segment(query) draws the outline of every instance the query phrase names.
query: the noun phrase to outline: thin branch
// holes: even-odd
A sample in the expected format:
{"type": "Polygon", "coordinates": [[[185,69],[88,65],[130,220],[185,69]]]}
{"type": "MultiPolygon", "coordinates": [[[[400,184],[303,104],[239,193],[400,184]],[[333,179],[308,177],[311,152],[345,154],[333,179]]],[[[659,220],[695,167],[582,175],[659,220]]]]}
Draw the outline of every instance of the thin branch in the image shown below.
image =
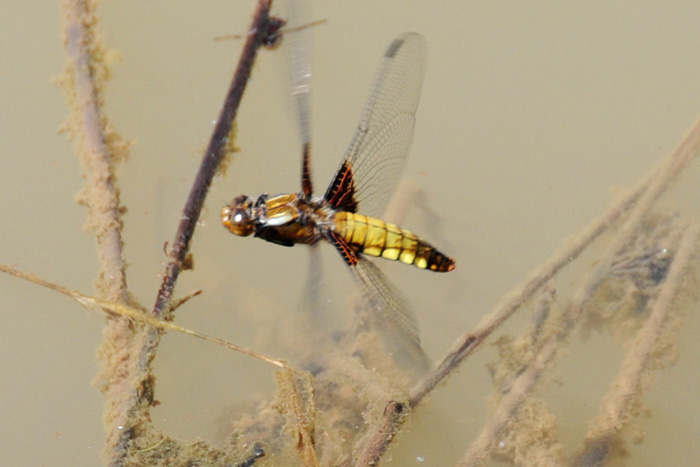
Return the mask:
{"type": "Polygon", "coordinates": [[[298,376],[306,377],[307,373],[289,366],[286,362],[220,338],[207,335],[179,325],[171,321],[166,321],[154,317],[148,314],[144,310],[120,303],[89,296],[79,292],[42,279],[30,273],[26,273],[0,263],[0,271],[31,282],[43,287],[53,290],[63,295],[68,296],[87,308],[107,313],[109,316],[118,315],[132,321],[144,324],[160,330],[168,330],[195,337],[240,353],[250,356],[280,368],[289,370],[298,376]]]}
{"type": "Polygon", "coordinates": [[[272,0],[260,0],[234,76],[208,146],[184,208],[170,253],[170,257],[152,313],[159,317],[166,312],[182,265],[189,250],[190,241],[199,218],[210,185],[229,147],[232,127],[243,93],[251,74],[253,64],[259,48],[267,38],[268,32],[269,11],[272,0]]]}
{"type": "Polygon", "coordinates": [[[370,427],[365,435],[357,443],[365,448],[358,451],[353,449],[353,463],[348,465],[359,466],[370,466],[376,464],[379,457],[376,453],[383,453],[389,445],[397,433],[397,427],[401,425],[407,414],[405,405],[391,399],[385,406],[382,418],[377,421],[370,427]]]}
{"type": "MultiPolygon", "coordinates": [[[[152,312],[154,316],[161,318],[168,310],[174,288],[186,255],[210,185],[229,147],[232,127],[245,88],[249,79],[258,50],[265,40],[268,30],[269,12],[272,0],[260,0],[255,11],[253,21],[237,67],[211,138],[185,205],[170,253],[170,260],[166,267],[160,289],[152,312]]],[[[145,337],[139,360],[145,368],[149,368],[161,336],[157,330],[149,330],[144,333],[145,337]]],[[[148,408],[140,400],[129,412],[135,413],[138,409],[147,412],[148,408]]],[[[149,389],[143,393],[152,394],[152,379],[142,381],[149,389]]],[[[151,401],[147,400],[149,406],[151,401]]]]}

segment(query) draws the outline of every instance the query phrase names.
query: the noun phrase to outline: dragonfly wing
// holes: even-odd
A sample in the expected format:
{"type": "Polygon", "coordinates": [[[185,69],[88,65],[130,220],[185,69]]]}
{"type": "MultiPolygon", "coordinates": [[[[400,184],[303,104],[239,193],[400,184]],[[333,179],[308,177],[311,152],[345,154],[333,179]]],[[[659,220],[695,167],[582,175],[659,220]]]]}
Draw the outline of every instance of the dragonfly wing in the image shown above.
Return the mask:
{"type": "Polygon", "coordinates": [[[333,244],[350,269],[364,292],[365,308],[371,311],[377,322],[388,328],[396,329],[402,340],[414,345],[420,346],[418,327],[415,316],[406,300],[402,296],[398,290],[393,287],[381,271],[369,260],[359,254],[336,232],[330,232],[327,239],[333,244]]]}
{"type": "Polygon", "coordinates": [[[391,285],[382,272],[369,260],[362,256],[358,256],[358,262],[354,267],[350,267],[353,275],[363,291],[363,310],[366,310],[373,325],[377,329],[394,360],[403,370],[417,377],[422,376],[430,366],[430,361],[420,345],[417,321],[415,315],[407,301],[397,289],[391,285]]]}
{"type": "Polygon", "coordinates": [[[336,176],[328,188],[325,197],[332,206],[355,212],[359,208],[363,214],[376,217],[382,214],[402,173],[413,137],[415,115],[421,92],[426,63],[427,45],[423,36],[415,33],[404,33],[396,38],[390,45],[385,54],[358,126],[344,156],[336,176]]]}
{"type": "Polygon", "coordinates": [[[311,93],[313,44],[312,35],[312,28],[303,27],[304,23],[308,23],[312,17],[310,2],[306,0],[298,0],[283,3],[289,27],[294,30],[284,35],[284,43],[288,51],[291,91],[293,97],[297,123],[302,146],[302,190],[305,195],[310,197],[312,193],[311,166],[311,117],[310,103],[311,93]]]}

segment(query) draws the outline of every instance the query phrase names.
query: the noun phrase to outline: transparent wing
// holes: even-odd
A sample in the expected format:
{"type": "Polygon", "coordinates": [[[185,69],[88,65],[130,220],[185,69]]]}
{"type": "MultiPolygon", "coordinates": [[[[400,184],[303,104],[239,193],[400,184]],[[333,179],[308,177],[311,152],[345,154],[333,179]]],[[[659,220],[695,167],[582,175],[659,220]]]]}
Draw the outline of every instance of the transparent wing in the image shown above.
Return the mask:
{"type": "Polygon", "coordinates": [[[390,283],[379,269],[373,263],[362,256],[358,256],[359,260],[355,267],[351,268],[363,289],[366,303],[381,322],[396,330],[404,336],[406,341],[416,344],[420,344],[418,328],[415,316],[410,307],[400,294],[390,283]]]}
{"type": "Polygon", "coordinates": [[[309,21],[312,17],[310,2],[305,0],[282,2],[283,9],[289,28],[296,29],[292,32],[285,33],[283,41],[288,51],[291,91],[293,96],[300,136],[302,144],[307,144],[311,142],[310,102],[312,71],[312,28],[296,28],[309,21]]]}
{"type": "Polygon", "coordinates": [[[311,18],[311,6],[308,0],[282,1],[283,11],[287,19],[288,31],[284,35],[284,44],[286,48],[290,72],[289,77],[299,133],[302,145],[302,190],[306,196],[310,197],[313,192],[311,170],[311,112],[310,108],[312,69],[312,28],[307,26],[311,18]]]}
{"type": "Polygon", "coordinates": [[[404,369],[416,375],[423,374],[430,367],[430,361],[420,345],[418,326],[415,316],[410,306],[399,291],[389,282],[381,271],[369,260],[359,255],[357,264],[350,269],[363,291],[364,309],[367,310],[394,358],[404,369]]]}
{"type": "Polygon", "coordinates": [[[358,126],[343,159],[338,174],[326,192],[326,199],[332,199],[338,186],[350,187],[355,200],[359,206],[358,211],[375,218],[382,214],[402,173],[413,137],[416,110],[419,102],[426,62],[427,44],[421,35],[414,33],[404,33],[396,38],[387,49],[358,126]],[[345,179],[352,177],[352,183],[338,181],[339,177],[345,179]]]}

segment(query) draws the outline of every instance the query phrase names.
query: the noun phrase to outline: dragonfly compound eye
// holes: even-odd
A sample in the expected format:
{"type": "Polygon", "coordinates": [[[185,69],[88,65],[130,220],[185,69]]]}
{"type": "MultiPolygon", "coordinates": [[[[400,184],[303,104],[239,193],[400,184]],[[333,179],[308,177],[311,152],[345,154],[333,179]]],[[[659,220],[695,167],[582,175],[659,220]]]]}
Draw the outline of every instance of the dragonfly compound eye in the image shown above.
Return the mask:
{"type": "Polygon", "coordinates": [[[253,217],[252,201],[248,196],[242,195],[234,198],[230,204],[222,208],[221,216],[223,225],[229,229],[233,234],[241,236],[249,236],[255,231],[255,225],[253,217]]]}

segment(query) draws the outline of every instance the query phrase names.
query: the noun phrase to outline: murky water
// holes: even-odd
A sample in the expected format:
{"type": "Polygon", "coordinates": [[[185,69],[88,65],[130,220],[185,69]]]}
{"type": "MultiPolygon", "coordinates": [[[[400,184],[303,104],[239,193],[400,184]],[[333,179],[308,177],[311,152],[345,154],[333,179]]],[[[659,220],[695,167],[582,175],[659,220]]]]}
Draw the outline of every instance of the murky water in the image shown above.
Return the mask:
{"type": "MultiPolygon", "coordinates": [[[[428,66],[407,173],[422,202],[405,211],[404,226],[430,239],[458,261],[456,272],[441,276],[390,263],[385,271],[415,307],[425,349],[436,360],[462,332],[472,329],[503,296],[553,253],[565,236],[577,233],[617,199],[616,188],[634,185],[665,154],[670,152],[700,113],[698,10],[615,5],[561,5],[538,9],[531,5],[356,1],[315,5],[315,17],[329,20],[315,30],[313,115],[315,183],[321,192],[332,176],[357,122],[382,52],[396,34],[410,30],[422,33],[430,44],[428,66]]],[[[125,235],[129,288],[144,305],[152,307],[164,262],[163,243],[172,240],[181,208],[235,64],[240,43],[212,41],[213,37],[246,30],[253,2],[108,2],[100,6],[107,44],[123,55],[106,95],[108,113],[119,133],[134,141],[130,161],[119,169],[123,203],[127,208],[125,235]]],[[[0,261],[88,293],[96,272],[95,239],[82,231],[86,212],[72,200],[82,184],[78,163],[65,139],[55,133],[67,114],[60,90],[49,83],[63,68],[59,7],[15,1],[1,17],[0,101],[3,105],[0,139],[4,149],[0,235],[0,261]]],[[[225,178],[216,179],[194,240],[195,270],[181,276],[176,296],[201,288],[204,293],[177,312],[179,324],[267,352],[275,352],[269,327],[300,300],[308,256],[304,247],[285,249],[259,241],[231,237],[219,224],[218,209],[234,195],[287,192],[299,189],[300,156],[280,52],[261,53],[239,115],[238,144],[241,148],[225,178]]],[[[90,384],[95,374],[94,351],[100,341],[103,318],[45,290],[1,276],[0,357],[1,452],[12,464],[95,465],[102,449],[102,396],[90,384]]],[[[158,407],[152,411],[154,425],[181,438],[218,441],[227,415],[254,398],[269,399],[276,389],[271,367],[206,343],[171,333],[164,337],[156,361],[158,407]]],[[[484,400],[493,386],[486,364],[497,360],[496,348],[487,344],[424,403],[386,456],[395,465],[452,465],[462,456],[489,414],[484,400]]],[[[698,462],[697,434],[700,430],[697,305],[692,305],[677,338],[678,363],[659,372],[645,399],[650,416],[633,422],[645,436],[641,445],[630,445],[629,465],[689,465],[698,462]]],[[[568,456],[576,452],[625,354],[617,341],[595,332],[586,342],[575,332],[570,351],[559,364],[541,391],[558,423],[558,438],[568,456]]],[[[331,247],[322,250],[328,292],[340,305],[353,299],[350,278],[331,247]]],[[[697,167],[692,166],[662,206],[679,205],[682,215],[697,221],[697,167]]],[[[572,266],[556,284],[563,300],[603,247],[599,246],[572,266]]],[[[515,334],[530,322],[530,310],[508,321],[502,332],[515,334]]]]}

